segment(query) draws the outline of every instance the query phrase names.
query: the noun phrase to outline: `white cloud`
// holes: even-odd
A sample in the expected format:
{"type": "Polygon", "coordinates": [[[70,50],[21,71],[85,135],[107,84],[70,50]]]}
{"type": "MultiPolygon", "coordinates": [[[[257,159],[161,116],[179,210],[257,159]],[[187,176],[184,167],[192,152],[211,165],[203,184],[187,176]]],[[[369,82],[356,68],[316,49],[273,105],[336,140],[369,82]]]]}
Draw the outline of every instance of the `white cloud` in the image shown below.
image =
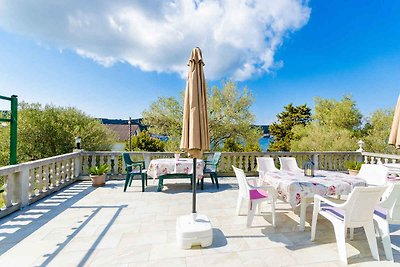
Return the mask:
{"type": "Polygon", "coordinates": [[[126,62],[145,71],[178,72],[184,77],[187,70],[186,64],[192,48],[198,46],[203,50],[206,66],[206,76],[209,79],[230,78],[242,80],[257,76],[279,66],[283,62],[274,63],[274,54],[287,34],[300,28],[308,22],[310,11],[306,1],[296,0],[222,0],[218,1],[204,0],[164,0],[143,1],[113,0],[82,1],[78,0],[61,1],[47,0],[0,0],[0,27],[8,31],[26,35],[42,43],[55,46],[60,49],[71,49],[82,56],[90,58],[106,66],[110,66],[119,61],[126,62]]]}

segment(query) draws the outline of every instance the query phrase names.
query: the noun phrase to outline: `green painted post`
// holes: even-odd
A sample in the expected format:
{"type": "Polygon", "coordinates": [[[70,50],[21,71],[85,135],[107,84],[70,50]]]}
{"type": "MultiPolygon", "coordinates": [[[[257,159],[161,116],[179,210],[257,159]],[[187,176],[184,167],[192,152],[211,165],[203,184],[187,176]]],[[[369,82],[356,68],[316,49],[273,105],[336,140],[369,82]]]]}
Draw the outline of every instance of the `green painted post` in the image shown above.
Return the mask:
{"type": "Polygon", "coordinates": [[[17,162],[17,116],[18,104],[18,100],[16,95],[12,95],[11,98],[11,116],[10,137],[10,165],[16,164],[17,162]]]}

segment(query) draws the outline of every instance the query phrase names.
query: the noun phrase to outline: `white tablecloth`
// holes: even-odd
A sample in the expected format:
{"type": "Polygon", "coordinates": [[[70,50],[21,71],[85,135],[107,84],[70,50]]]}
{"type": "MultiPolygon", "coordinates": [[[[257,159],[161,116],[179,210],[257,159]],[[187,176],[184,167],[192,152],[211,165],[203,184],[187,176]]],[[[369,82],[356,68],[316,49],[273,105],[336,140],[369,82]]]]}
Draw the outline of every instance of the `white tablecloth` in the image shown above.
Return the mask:
{"type": "MultiPolygon", "coordinates": [[[[147,174],[154,179],[161,175],[172,174],[189,174],[193,173],[193,159],[188,158],[184,158],[177,160],[173,158],[164,158],[162,159],[153,159],[150,163],[148,169],[147,174]]],[[[196,166],[196,178],[199,179],[203,178],[204,161],[200,159],[197,159],[196,166]]]]}
{"type": "Polygon", "coordinates": [[[264,181],[272,185],[276,188],[279,197],[283,200],[287,202],[293,207],[297,206],[301,201],[302,198],[313,198],[314,194],[325,195],[347,195],[352,191],[355,186],[366,186],[365,180],[339,172],[317,170],[315,173],[315,177],[311,177],[305,176],[303,172],[290,172],[286,171],[270,172],[266,173],[264,181]]]}

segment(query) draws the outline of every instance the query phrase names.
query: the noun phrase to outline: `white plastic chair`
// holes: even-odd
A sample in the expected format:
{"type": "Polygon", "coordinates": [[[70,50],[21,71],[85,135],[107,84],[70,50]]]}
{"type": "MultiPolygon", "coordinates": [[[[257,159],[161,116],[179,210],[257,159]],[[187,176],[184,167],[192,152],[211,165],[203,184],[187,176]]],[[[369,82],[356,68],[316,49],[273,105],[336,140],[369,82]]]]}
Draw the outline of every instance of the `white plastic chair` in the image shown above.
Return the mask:
{"type": "Polygon", "coordinates": [[[280,165],[280,170],[286,171],[299,172],[303,172],[303,170],[298,167],[297,163],[296,158],[292,157],[279,157],[280,165]]]}
{"type": "Polygon", "coordinates": [[[362,164],[359,172],[356,176],[363,179],[366,181],[367,185],[382,185],[386,184],[388,173],[389,172],[388,168],[382,165],[374,164],[362,164]]]}
{"type": "Polygon", "coordinates": [[[382,200],[376,208],[374,212],[374,217],[373,217],[382,240],[382,242],[387,260],[393,261],[393,255],[391,245],[390,233],[389,228],[389,224],[400,224],[400,183],[391,184],[387,190],[388,192],[386,199],[382,200]]]}
{"type": "Polygon", "coordinates": [[[259,185],[262,185],[265,180],[265,176],[267,172],[276,172],[280,171],[275,167],[274,159],[271,157],[258,157],[256,158],[257,162],[257,170],[259,173],[259,185]]]}
{"type": "Polygon", "coordinates": [[[238,181],[239,188],[239,192],[237,201],[236,214],[239,215],[243,200],[248,200],[247,227],[250,227],[252,223],[256,209],[259,210],[259,206],[262,202],[269,201],[271,202],[272,224],[275,228],[275,207],[276,197],[275,190],[273,186],[254,186],[249,183],[250,178],[246,178],[246,176],[243,170],[232,166],[238,181]]]}
{"type": "Polygon", "coordinates": [[[378,250],[375,235],[373,220],[374,209],[386,188],[385,186],[379,186],[375,187],[357,187],[350,193],[346,202],[339,204],[333,202],[319,195],[314,195],[314,204],[311,233],[311,241],[315,240],[316,224],[317,224],[318,214],[320,214],[332,222],[334,228],[339,255],[341,261],[347,264],[346,248],[345,243],[346,229],[349,228],[363,227],[366,234],[369,246],[374,259],[379,260],[378,250]]]}

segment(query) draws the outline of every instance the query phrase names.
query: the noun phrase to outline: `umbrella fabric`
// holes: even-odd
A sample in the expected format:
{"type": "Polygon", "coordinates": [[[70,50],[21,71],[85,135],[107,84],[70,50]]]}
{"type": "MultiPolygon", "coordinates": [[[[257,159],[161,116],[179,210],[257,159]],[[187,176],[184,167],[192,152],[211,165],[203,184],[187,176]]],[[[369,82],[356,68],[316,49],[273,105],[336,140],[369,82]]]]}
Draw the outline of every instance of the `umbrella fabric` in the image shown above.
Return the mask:
{"type": "Polygon", "coordinates": [[[189,156],[195,158],[202,158],[204,150],[209,150],[210,136],[209,138],[208,123],[207,105],[206,96],[207,98],[204,72],[203,68],[204,64],[200,48],[197,47],[192,50],[191,56],[188,63],[189,68],[184,101],[183,122],[181,143],[180,147],[185,151],[187,151],[189,156]]]}
{"type": "Polygon", "coordinates": [[[395,109],[393,121],[389,138],[388,143],[395,146],[396,148],[400,148],[400,95],[395,109]]]}

